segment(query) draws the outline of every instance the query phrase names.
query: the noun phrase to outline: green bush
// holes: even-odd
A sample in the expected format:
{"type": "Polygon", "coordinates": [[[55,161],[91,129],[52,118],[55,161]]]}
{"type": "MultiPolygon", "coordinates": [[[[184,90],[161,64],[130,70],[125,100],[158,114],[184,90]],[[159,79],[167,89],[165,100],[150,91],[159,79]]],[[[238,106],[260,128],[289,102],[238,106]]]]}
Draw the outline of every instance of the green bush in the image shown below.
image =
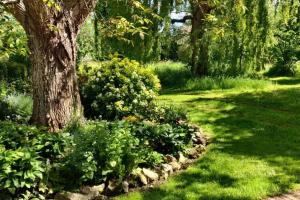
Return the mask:
{"type": "Polygon", "coordinates": [[[137,62],[127,59],[113,58],[112,60],[100,63],[86,63],[81,65],[79,69],[79,73],[81,85],[81,94],[86,116],[92,118],[99,118],[111,120],[123,118],[125,116],[134,115],[138,115],[144,110],[148,109],[149,105],[152,104],[157,92],[160,88],[159,79],[148,69],[146,69],[137,62]]]}
{"type": "Polygon", "coordinates": [[[49,134],[46,130],[44,130],[29,126],[16,124],[12,122],[0,122],[0,193],[11,193],[11,197],[18,197],[27,192],[33,192],[39,189],[45,180],[52,164],[61,161],[65,153],[70,146],[72,138],[66,134],[62,133],[53,133],[49,134]]]}
{"type": "Polygon", "coordinates": [[[190,128],[188,124],[184,123],[178,124],[176,126],[168,124],[157,124],[149,122],[142,122],[137,125],[133,130],[135,137],[139,138],[142,142],[147,144],[153,150],[163,154],[171,154],[175,155],[178,151],[182,151],[189,146],[191,141],[194,130],[190,128]]]}
{"type": "Polygon", "coordinates": [[[130,174],[134,169],[141,165],[148,166],[156,165],[162,161],[160,154],[151,149],[145,144],[141,143],[138,137],[134,137],[132,133],[132,128],[130,124],[124,121],[117,122],[90,122],[87,124],[76,129],[74,133],[74,139],[75,147],[72,152],[66,158],[66,163],[63,168],[64,177],[67,177],[67,180],[73,180],[78,183],[87,182],[92,182],[97,183],[102,182],[108,179],[115,179],[119,180],[124,178],[130,174]]]}
{"type": "Polygon", "coordinates": [[[0,151],[0,190],[3,192],[9,192],[13,194],[21,192],[20,190],[25,189],[31,189],[36,187],[39,182],[43,177],[43,173],[45,172],[43,163],[37,153],[33,151],[33,152],[29,149],[23,148],[19,148],[15,150],[10,150],[0,151]]]}
{"type": "Polygon", "coordinates": [[[266,74],[266,75],[271,77],[282,76],[291,76],[291,77],[296,75],[297,69],[296,60],[292,60],[284,64],[284,61],[279,61],[271,68],[269,70],[266,74]]]}
{"type": "Polygon", "coordinates": [[[18,122],[24,123],[28,122],[31,116],[32,112],[33,105],[31,97],[24,94],[12,94],[2,97],[0,95],[0,120],[4,120],[6,119],[18,122]]]}

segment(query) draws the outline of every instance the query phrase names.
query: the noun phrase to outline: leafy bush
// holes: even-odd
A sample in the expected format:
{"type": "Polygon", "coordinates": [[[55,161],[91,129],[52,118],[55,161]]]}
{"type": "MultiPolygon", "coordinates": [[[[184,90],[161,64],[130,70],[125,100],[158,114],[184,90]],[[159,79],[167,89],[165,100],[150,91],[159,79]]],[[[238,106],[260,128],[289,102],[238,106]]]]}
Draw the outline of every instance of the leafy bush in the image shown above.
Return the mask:
{"type": "Polygon", "coordinates": [[[192,138],[192,134],[194,131],[186,123],[182,123],[175,126],[168,124],[157,124],[148,122],[141,123],[135,128],[133,130],[135,137],[139,138],[142,142],[148,144],[151,149],[163,154],[175,154],[179,151],[183,151],[190,143],[192,138]]]}
{"type": "Polygon", "coordinates": [[[281,61],[279,61],[265,74],[272,77],[279,76],[295,76],[296,74],[297,68],[296,61],[297,61],[295,57],[290,59],[293,59],[287,62],[283,60],[281,61]]]}
{"type": "MultiPolygon", "coordinates": [[[[144,114],[144,119],[147,120],[158,123],[165,124],[165,123],[175,125],[179,123],[181,121],[187,121],[188,119],[186,110],[180,107],[171,106],[167,106],[155,105],[155,106],[151,108],[151,106],[144,114]]],[[[142,121],[140,120],[135,118],[127,117],[129,118],[124,118],[125,120],[133,122],[142,121]]]]}
{"type": "Polygon", "coordinates": [[[31,116],[32,112],[32,107],[33,105],[31,97],[28,96],[24,94],[12,94],[1,98],[1,95],[0,98],[0,120],[8,119],[10,120],[19,122],[24,123],[28,122],[31,116]]]}
{"type": "Polygon", "coordinates": [[[81,85],[81,94],[86,116],[92,118],[101,118],[110,120],[123,118],[125,116],[134,115],[138,115],[149,108],[147,107],[152,104],[157,92],[160,88],[159,79],[148,69],[146,69],[137,62],[128,59],[114,58],[112,60],[100,63],[88,63],[82,64],[79,68],[79,73],[81,85]]]}
{"type": "Polygon", "coordinates": [[[32,152],[28,149],[24,148],[18,148],[20,149],[12,150],[0,151],[0,190],[6,192],[4,191],[8,191],[13,194],[20,192],[18,190],[26,188],[27,189],[35,188],[40,180],[43,178],[43,173],[45,172],[43,164],[40,157],[35,153],[37,152],[32,152]]]}
{"type": "Polygon", "coordinates": [[[10,122],[0,122],[0,192],[10,193],[15,197],[25,193],[27,191],[32,191],[39,188],[47,173],[48,173],[46,169],[48,165],[61,159],[69,144],[71,138],[62,133],[58,134],[58,133],[49,134],[47,131],[24,125],[20,125],[10,122]]]}
{"type": "Polygon", "coordinates": [[[117,122],[90,122],[84,126],[82,126],[74,132],[74,139],[75,147],[71,154],[66,158],[67,160],[64,166],[64,177],[68,177],[68,180],[73,180],[81,182],[102,182],[110,178],[114,178],[119,180],[129,175],[137,166],[142,164],[150,166],[156,165],[162,161],[161,155],[140,142],[139,138],[132,136],[132,127],[127,123],[123,121],[117,122]]]}
{"type": "Polygon", "coordinates": [[[16,124],[12,122],[0,122],[0,145],[6,150],[15,150],[21,148],[27,148],[37,152],[39,156],[43,158],[44,160],[49,159],[52,161],[54,161],[62,157],[63,153],[68,146],[71,142],[71,138],[69,137],[67,133],[52,133],[50,134],[45,130],[30,126],[26,125],[22,125],[16,124]]]}

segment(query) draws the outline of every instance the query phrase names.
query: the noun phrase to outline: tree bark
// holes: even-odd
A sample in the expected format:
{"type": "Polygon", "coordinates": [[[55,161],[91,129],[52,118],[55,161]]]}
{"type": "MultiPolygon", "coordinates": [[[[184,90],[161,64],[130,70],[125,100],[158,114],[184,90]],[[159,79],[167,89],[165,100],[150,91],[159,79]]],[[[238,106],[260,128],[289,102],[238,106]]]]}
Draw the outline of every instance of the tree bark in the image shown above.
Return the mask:
{"type": "Polygon", "coordinates": [[[75,30],[68,25],[67,20],[62,21],[67,21],[57,26],[61,26],[58,30],[50,31],[47,33],[40,33],[35,30],[28,29],[30,34],[29,41],[29,47],[31,52],[30,59],[31,57],[33,76],[32,74],[33,92],[33,111],[32,120],[34,124],[46,126],[50,127],[50,131],[56,131],[64,127],[65,124],[69,122],[73,115],[78,116],[81,111],[81,106],[75,68],[76,66],[76,35],[75,30]]]}
{"type": "Polygon", "coordinates": [[[192,68],[191,69],[193,74],[197,76],[203,76],[207,75],[208,71],[208,49],[207,45],[203,43],[203,41],[198,42],[203,38],[204,32],[204,26],[206,15],[210,13],[212,9],[207,3],[203,3],[199,2],[201,3],[196,3],[193,5],[192,26],[191,37],[192,53],[191,64],[192,68]]]}
{"type": "Polygon", "coordinates": [[[76,67],[76,38],[80,28],[89,14],[95,7],[97,0],[69,0],[59,1],[60,9],[48,6],[41,0],[0,0],[0,4],[4,5],[8,11],[12,13],[25,29],[29,41],[30,57],[32,65],[33,99],[33,108],[32,123],[37,125],[48,126],[51,131],[56,131],[62,128],[71,120],[72,116],[77,116],[81,114],[81,105],[75,67],[76,67]]]}

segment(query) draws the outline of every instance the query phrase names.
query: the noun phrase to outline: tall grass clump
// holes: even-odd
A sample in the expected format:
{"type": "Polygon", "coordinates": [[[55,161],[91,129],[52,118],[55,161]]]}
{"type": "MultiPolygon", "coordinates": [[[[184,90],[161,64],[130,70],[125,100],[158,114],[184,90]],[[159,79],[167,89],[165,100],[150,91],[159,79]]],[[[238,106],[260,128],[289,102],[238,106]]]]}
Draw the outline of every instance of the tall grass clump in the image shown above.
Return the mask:
{"type": "Polygon", "coordinates": [[[185,90],[189,91],[200,90],[205,90],[226,89],[233,89],[231,88],[240,89],[262,89],[272,85],[272,82],[271,82],[267,80],[261,80],[246,78],[230,78],[232,77],[224,78],[205,77],[203,78],[195,78],[188,80],[186,84],[182,89],[185,90]]]}
{"type": "Polygon", "coordinates": [[[189,68],[184,64],[180,62],[164,61],[165,62],[154,63],[149,65],[148,67],[152,69],[156,74],[159,78],[162,86],[165,88],[177,88],[182,86],[186,84],[186,82],[192,78],[193,76],[189,68]]]}
{"type": "Polygon", "coordinates": [[[158,76],[161,81],[162,86],[164,91],[188,91],[205,90],[228,89],[261,89],[266,88],[272,85],[271,81],[265,79],[261,79],[245,77],[227,77],[223,76],[215,77],[194,77],[190,71],[189,67],[185,66],[183,63],[179,63],[168,61],[164,61],[166,62],[161,62],[154,64],[148,66],[153,69],[158,76]]]}

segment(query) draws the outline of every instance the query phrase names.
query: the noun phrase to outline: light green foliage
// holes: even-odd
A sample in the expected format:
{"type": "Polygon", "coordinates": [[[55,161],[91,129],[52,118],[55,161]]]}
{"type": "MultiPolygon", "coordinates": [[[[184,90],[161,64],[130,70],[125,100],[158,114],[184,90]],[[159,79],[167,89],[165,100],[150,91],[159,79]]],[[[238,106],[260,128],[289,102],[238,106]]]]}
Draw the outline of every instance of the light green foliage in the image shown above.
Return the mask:
{"type": "Polygon", "coordinates": [[[160,32],[161,26],[165,21],[169,21],[169,16],[174,0],[155,1],[137,0],[114,0],[112,1],[99,1],[95,11],[94,21],[96,20],[94,27],[95,31],[95,48],[97,55],[103,58],[112,53],[117,52],[122,55],[142,62],[148,62],[152,60],[160,60],[161,43],[165,42],[161,39],[161,34],[160,32]]]}
{"type": "Polygon", "coordinates": [[[4,96],[0,97],[0,120],[4,120],[5,119],[19,122],[24,123],[28,122],[30,118],[31,117],[33,104],[32,99],[30,96],[23,94],[11,94],[4,96]]]}
{"type": "Polygon", "coordinates": [[[295,76],[296,72],[296,63],[300,58],[300,3],[296,1],[280,1],[277,8],[275,16],[276,21],[275,28],[276,26],[275,35],[276,45],[272,49],[273,54],[272,57],[274,60],[274,65],[268,73],[268,75],[275,76],[286,75],[291,76],[295,76]]]}
{"type": "MultiPolygon", "coordinates": [[[[271,45],[272,39],[271,24],[270,19],[272,10],[270,0],[264,0],[255,1],[251,0],[243,0],[241,1],[224,1],[217,4],[211,15],[208,16],[206,22],[206,29],[205,33],[199,42],[207,46],[208,50],[209,74],[220,76],[226,75],[235,76],[243,75],[253,71],[263,69],[268,56],[267,48],[271,45]]],[[[201,54],[203,50],[199,49],[199,58],[201,58],[201,54]]]]}
{"type": "Polygon", "coordinates": [[[17,80],[17,79],[28,80],[30,72],[30,67],[28,59],[29,53],[27,45],[27,38],[25,32],[21,26],[12,16],[5,12],[0,12],[0,81],[6,81],[10,83],[17,80]]]}
{"type": "Polygon", "coordinates": [[[12,54],[26,56],[28,53],[27,42],[27,38],[25,33],[21,26],[18,23],[13,17],[5,12],[4,13],[0,13],[0,58],[4,57],[8,57],[12,54]]]}
{"type": "Polygon", "coordinates": [[[83,60],[90,60],[90,59],[95,57],[94,52],[95,45],[94,42],[94,32],[92,20],[89,18],[86,22],[81,29],[79,34],[77,38],[77,63],[79,63],[83,60]]]}
{"type": "Polygon", "coordinates": [[[155,97],[160,88],[160,84],[158,79],[151,70],[145,68],[135,61],[132,61],[128,59],[112,58],[112,60],[106,62],[92,63],[83,63],[79,68],[79,73],[81,85],[81,91],[83,106],[84,104],[85,113],[87,117],[108,119],[111,120],[120,118],[131,115],[140,115],[152,106],[155,97]]]}
{"type": "Polygon", "coordinates": [[[42,163],[36,153],[37,152],[30,152],[28,149],[20,148],[21,149],[0,151],[0,187],[1,191],[8,191],[13,194],[17,192],[18,189],[26,188],[29,189],[33,188],[37,186],[38,180],[41,180],[43,177],[44,168],[42,163]]]}

